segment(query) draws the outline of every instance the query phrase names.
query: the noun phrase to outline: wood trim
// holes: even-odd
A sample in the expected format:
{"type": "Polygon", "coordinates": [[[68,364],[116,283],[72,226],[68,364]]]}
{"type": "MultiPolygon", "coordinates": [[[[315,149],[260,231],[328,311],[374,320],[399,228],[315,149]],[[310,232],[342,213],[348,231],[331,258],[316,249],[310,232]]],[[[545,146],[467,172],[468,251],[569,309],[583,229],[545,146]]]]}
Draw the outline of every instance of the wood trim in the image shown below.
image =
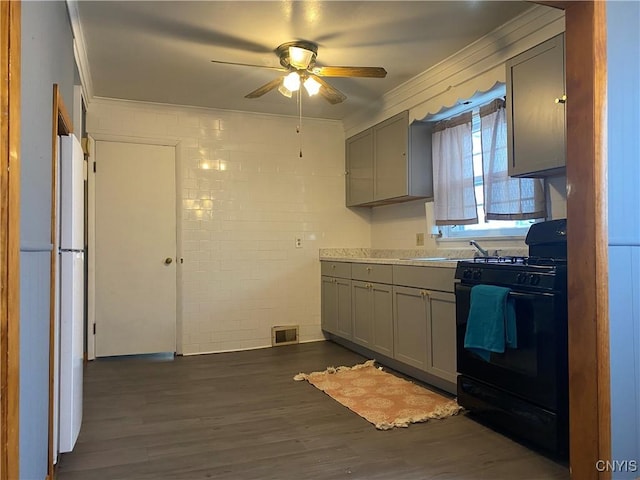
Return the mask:
{"type": "Polygon", "coordinates": [[[54,443],[53,439],[54,427],[54,364],[55,342],[55,317],[56,295],[55,287],[58,280],[56,276],[58,242],[57,233],[58,215],[58,206],[57,199],[58,193],[57,182],[59,162],[58,155],[58,137],[62,135],[70,135],[73,131],[73,125],[62,97],[58,84],[53,84],[52,126],[52,138],[51,203],[51,242],[53,246],[50,263],[50,309],[49,342],[49,414],[48,437],[48,466],[47,479],[54,479],[54,453],[53,449],[54,443]]]}
{"type": "Polygon", "coordinates": [[[569,348],[570,467],[571,478],[580,480],[611,479],[611,472],[598,472],[595,465],[598,460],[611,461],[610,360],[609,341],[607,201],[607,153],[606,92],[607,74],[606,43],[606,1],[547,1],[543,0],[535,2],[565,10],[565,39],[567,106],[567,167],[568,271],[569,348]]]}
{"type": "Polygon", "coordinates": [[[21,3],[17,1],[1,1],[0,7],[0,210],[0,315],[0,480],[19,478],[19,265],[19,246],[20,122],[21,3]]]}
{"type": "Polygon", "coordinates": [[[606,121],[606,2],[565,2],[566,38],[567,141],[567,177],[568,257],[570,436],[570,461],[572,478],[583,480],[612,478],[610,472],[597,472],[596,465],[597,460],[611,460],[609,323],[608,314],[608,273],[606,121]]]}

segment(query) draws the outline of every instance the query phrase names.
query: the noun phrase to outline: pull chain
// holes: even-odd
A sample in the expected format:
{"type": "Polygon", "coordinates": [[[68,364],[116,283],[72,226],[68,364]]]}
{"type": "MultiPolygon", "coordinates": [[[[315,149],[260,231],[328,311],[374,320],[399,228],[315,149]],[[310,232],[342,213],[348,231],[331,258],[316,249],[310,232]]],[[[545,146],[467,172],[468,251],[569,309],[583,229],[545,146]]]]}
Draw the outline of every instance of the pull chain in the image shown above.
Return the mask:
{"type": "Polygon", "coordinates": [[[303,146],[302,137],[302,96],[301,92],[302,88],[298,89],[298,96],[299,118],[299,123],[297,128],[297,132],[300,136],[299,141],[300,139],[300,143],[299,156],[301,159],[303,156],[302,150],[303,146]]]}

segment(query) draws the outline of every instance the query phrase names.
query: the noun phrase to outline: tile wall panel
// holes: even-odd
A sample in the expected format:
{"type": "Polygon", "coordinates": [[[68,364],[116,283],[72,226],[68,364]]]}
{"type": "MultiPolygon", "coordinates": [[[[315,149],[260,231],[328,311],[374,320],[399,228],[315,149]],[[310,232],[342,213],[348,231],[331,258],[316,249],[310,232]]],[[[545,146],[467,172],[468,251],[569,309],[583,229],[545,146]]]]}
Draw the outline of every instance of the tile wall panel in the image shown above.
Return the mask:
{"type": "Polygon", "coordinates": [[[303,119],[302,139],[296,132],[297,118],[237,112],[153,105],[140,103],[99,100],[90,103],[87,119],[88,133],[98,138],[135,137],[141,141],[164,139],[177,142],[178,232],[180,255],[184,257],[181,274],[182,309],[179,313],[183,354],[256,348],[270,345],[272,325],[299,324],[301,342],[323,338],[320,328],[320,280],[318,249],[333,247],[368,247],[370,242],[369,212],[356,213],[344,207],[344,136],[341,122],[303,119]],[[295,237],[303,238],[303,248],[295,248],[295,237]],[[303,157],[299,157],[301,140],[303,157]]]}

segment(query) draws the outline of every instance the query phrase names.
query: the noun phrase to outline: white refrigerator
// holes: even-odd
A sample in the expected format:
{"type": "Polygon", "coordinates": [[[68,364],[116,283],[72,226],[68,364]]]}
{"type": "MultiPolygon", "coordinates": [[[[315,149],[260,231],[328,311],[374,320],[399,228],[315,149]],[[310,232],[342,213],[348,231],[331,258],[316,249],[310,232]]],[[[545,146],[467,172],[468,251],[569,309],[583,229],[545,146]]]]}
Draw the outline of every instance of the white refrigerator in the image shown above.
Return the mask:
{"type": "Polygon", "coordinates": [[[61,136],[60,155],[60,232],[59,255],[60,279],[59,382],[59,451],[63,453],[73,451],[80,429],[82,417],[84,342],[84,263],[85,259],[84,242],[84,154],[80,143],[75,135],[61,136]]]}

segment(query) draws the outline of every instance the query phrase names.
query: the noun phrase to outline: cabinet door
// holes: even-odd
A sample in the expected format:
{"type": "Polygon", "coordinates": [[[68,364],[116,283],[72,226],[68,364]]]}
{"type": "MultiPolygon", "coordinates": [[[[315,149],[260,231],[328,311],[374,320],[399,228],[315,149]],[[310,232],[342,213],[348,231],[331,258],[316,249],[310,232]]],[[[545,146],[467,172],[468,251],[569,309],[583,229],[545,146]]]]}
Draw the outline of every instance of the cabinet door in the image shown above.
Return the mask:
{"type": "Polygon", "coordinates": [[[456,320],[455,295],[451,293],[429,291],[429,301],[427,342],[427,360],[426,371],[436,376],[454,383],[456,382],[456,320]]]}
{"type": "Polygon", "coordinates": [[[392,286],[383,284],[370,284],[371,299],[372,305],[373,339],[372,349],[389,357],[393,358],[393,344],[394,340],[393,329],[393,303],[392,286]]]}
{"type": "Polygon", "coordinates": [[[371,202],[374,198],[373,183],[374,164],[373,137],[373,132],[371,128],[359,134],[346,140],[346,206],[355,206],[371,202]]]}
{"type": "Polygon", "coordinates": [[[373,324],[372,320],[373,314],[373,305],[371,301],[371,294],[370,289],[372,284],[356,280],[352,280],[352,308],[353,330],[353,341],[361,345],[371,348],[373,344],[373,324]]]}
{"type": "Polygon", "coordinates": [[[393,308],[392,285],[372,283],[352,280],[352,303],[353,337],[354,342],[391,357],[393,356],[393,308]]]}
{"type": "Polygon", "coordinates": [[[330,333],[337,334],[338,332],[337,326],[338,312],[338,291],[336,281],[337,279],[332,277],[322,276],[321,279],[321,329],[330,333]]]}
{"type": "Polygon", "coordinates": [[[404,111],[379,124],[374,127],[375,174],[374,187],[374,200],[380,200],[404,196],[408,195],[408,180],[407,161],[409,134],[408,112],[404,111]]]}
{"type": "Polygon", "coordinates": [[[400,361],[425,371],[427,360],[427,332],[428,310],[428,298],[425,290],[413,288],[394,286],[394,358],[400,361]]]}
{"type": "Polygon", "coordinates": [[[506,63],[507,73],[507,112],[509,163],[509,176],[541,176],[554,173],[565,166],[565,106],[562,99],[565,92],[564,53],[564,35],[559,35],[511,59],[506,63]]]}
{"type": "Polygon", "coordinates": [[[351,340],[352,338],[352,320],[351,297],[351,280],[339,278],[336,278],[334,285],[336,289],[337,302],[336,307],[336,334],[343,338],[351,340]]]}

